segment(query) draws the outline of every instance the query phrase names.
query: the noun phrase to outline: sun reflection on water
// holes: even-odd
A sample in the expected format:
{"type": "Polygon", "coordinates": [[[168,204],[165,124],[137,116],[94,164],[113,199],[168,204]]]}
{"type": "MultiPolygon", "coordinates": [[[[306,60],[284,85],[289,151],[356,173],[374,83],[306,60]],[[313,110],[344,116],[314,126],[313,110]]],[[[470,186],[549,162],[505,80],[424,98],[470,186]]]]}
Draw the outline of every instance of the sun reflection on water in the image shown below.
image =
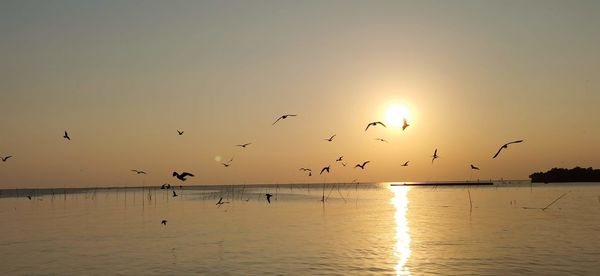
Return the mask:
{"type": "Polygon", "coordinates": [[[395,254],[398,258],[398,262],[396,268],[396,275],[410,275],[410,272],[406,265],[411,253],[410,248],[410,235],[407,217],[408,205],[408,192],[411,187],[390,186],[390,188],[394,194],[391,204],[392,203],[396,209],[395,213],[396,229],[396,241],[395,254]]]}

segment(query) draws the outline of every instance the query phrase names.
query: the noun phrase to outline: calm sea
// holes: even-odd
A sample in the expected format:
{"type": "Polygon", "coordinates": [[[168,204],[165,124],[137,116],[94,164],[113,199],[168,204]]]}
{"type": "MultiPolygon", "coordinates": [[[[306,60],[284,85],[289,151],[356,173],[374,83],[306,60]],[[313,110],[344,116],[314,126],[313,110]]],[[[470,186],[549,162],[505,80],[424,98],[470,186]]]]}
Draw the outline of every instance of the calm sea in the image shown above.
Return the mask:
{"type": "Polygon", "coordinates": [[[64,193],[60,190],[34,191],[3,191],[0,197],[0,274],[55,275],[181,275],[192,274],[215,275],[522,275],[600,275],[600,184],[500,185],[481,187],[393,187],[386,183],[376,184],[225,186],[176,188],[177,197],[172,197],[172,190],[146,189],[81,190],[64,193]],[[274,194],[269,205],[265,193],[274,194]],[[227,204],[215,205],[221,196],[227,204]],[[167,219],[167,226],[160,223],[167,219]]]}

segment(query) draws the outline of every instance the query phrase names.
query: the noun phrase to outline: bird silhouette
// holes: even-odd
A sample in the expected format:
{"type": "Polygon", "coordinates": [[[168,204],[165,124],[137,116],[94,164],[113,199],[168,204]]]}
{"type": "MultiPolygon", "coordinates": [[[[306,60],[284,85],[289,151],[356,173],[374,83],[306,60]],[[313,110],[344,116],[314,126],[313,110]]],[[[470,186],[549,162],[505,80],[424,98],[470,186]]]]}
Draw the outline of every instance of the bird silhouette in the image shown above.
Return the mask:
{"type": "Polygon", "coordinates": [[[300,168],[299,170],[304,171],[310,171],[308,172],[312,171],[312,170],[308,168],[302,168],[304,167],[300,168]]]}
{"type": "Polygon", "coordinates": [[[219,201],[214,205],[219,205],[219,209],[223,204],[228,203],[230,202],[223,201],[223,197],[220,197],[219,201]]]}
{"type": "Polygon", "coordinates": [[[377,126],[378,124],[384,126],[382,127],[386,127],[386,125],[379,121],[375,122],[372,122],[367,125],[365,129],[366,132],[368,130],[370,126],[377,126]]]}
{"type": "Polygon", "coordinates": [[[366,165],[366,164],[370,163],[370,161],[366,161],[361,164],[356,164],[354,168],[357,168],[358,167],[364,170],[366,165]]]}
{"type": "Polygon", "coordinates": [[[179,195],[174,191],[176,190],[172,190],[172,197],[176,197],[179,195]]]}
{"type": "Polygon", "coordinates": [[[68,134],[67,131],[65,131],[63,137],[64,138],[68,140],[72,140],[71,139],[68,134]]]}
{"type": "Polygon", "coordinates": [[[252,144],[253,143],[243,143],[245,144],[241,144],[235,145],[235,146],[244,148],[252,144]]]}
{"type": "Polygon", "coordinates": [[[348,163],[341,162],[341,165],[345,167],[347,164],[348,163]]]}
{"type": "Polygon", "coordinates": [[[338,157],[335,161],[337,162],[341,162],[343,158],[343,156],[338,157]]]}
{"type": "Polygon", "coordinates": [[[224,167],[228,167],[232,164],[229,163],[221,163],[224,167]]]}
{"type": "Polygon", "coordinates": [[[408,166],[409,161],[406,161],[405,163],[400,166],[406,166],[404,167],[408,166]]]}
{"type": "Polygon", "coordinates": [[[186,177],[191,176],[189,177],[194,177],[194,175],[190,173],[186,172],[184,172],[180,174],[176,172],[173,172],[173,176],[179,179],[179,180],[184,181],[186,180],[186,177]]]}
{"type": "Polygon", "coordinates": [[[130,171],[135,172],[138,174],[148,174],[146,172],[141,170],[136,170],[134,169],[130,171]]]}
{"type": "Polygon", "coordinates": [[[515,140],[517,141],[513,141],[505,144],[501,146],[494,156],[491,158],[496,158],[500,153],[503,149],[507,149],[509,147],[507,146],[511,144],[520,143],[524,141],[522,140],[515,140]]]}
{"type": "Polygon", "coordinates": [[[404,130],[409,126],[411,125],[409,123],[408,125],[406,118],[403,118],[403,123],[402,130],[404,130]]]}
{"type": "Polygon", "coordinates": [[[471,169],[476,170],[480,170],[480,168],[475,166],[472,164],[470,165],[471,169]]]}
{"type": "Polygon", "coordinates": [[[434,160],[440,157],[437,155],[437,147],[434,152],[434,155],[432,155],[432,164],[434,160]]]}
{"type": "Polygon", "coordinates": [[[375,140],[377,140],[381,142],[390,143],[388,141],[382,138],[375,138],[375,140]]]}
{"type": "Polygon", "coordinates": [[[184,131],[177,130],[178,135],[183,135],[184,133],[184,131]]]}
{"type": "Polygon", "coordinates": [[[295,114],[285,114],[287,115],[283,115],[279,117],[278,118],[272,125],[274,125],[279,121],[285,119],[289,117],[293,117],[298,115],[295,114]]]}
{"type": "Polygon", "coordinates": [[[326,139],[323,139],[329,142],[332,142],[334,137],[337,135],[335,134],[330,137],[326,139]]]}
{"type": "Polygon", "coordinates": [[[0,159],[4,162],[5,162],[10,158],[13,156],[7,156],[5,157],[0,157],[0,159]]]}
{"type": "Polygon", "coordinates": [[[270,200],[273,195],[269,193],[266,193],[265,195],[267,200],[270,205],[271,201],[272,200],[270,200]]]}
{"type": "Polygon", "coordinates": [[[162,220],[161,223],[162,225],[166,226],[167,224],[167,220],[165,219],[166,220],[162,220]]]}
{"type": "Polygon", "coordinates": [[[320,172],[321,175],[324,171],[327,171],[328,174],[330,171],[330,166],[327,166],[323,168],[322,169],[320,172]]]}
{"type": "Polygon", "coordinates": [[[30,200],[32,200],[32,196],[30,195],[25,196],[30,200]]]}

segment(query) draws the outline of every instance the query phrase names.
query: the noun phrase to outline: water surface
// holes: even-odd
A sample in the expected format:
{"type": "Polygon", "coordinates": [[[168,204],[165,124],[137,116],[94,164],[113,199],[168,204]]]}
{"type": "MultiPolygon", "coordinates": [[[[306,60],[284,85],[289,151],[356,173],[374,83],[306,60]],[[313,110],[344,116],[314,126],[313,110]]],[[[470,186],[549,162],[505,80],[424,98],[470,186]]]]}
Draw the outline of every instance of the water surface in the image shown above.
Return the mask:
{"type": "Polygon", "coordinates": [[[498,185],[486,187],[391,187],[386,183],[376,184],[312,185],[219,186],[177,188],[178,197],[171,197],[171,191],[154,189],[102,190],[80,190],[64,194],[60,191],[21,191],[17,198],[15,191],[3,191],[0,201],[0,212],[4,221],[0,224],[0,274],[112,274],[141,275],[176,274],[236,275],[256,274],[409,275],[439,274],[446,275],[566,275],[598,275],[600,263],[600,184],[528,185],[498,185]],[[564,197],[545,210],[540,210],[565,193],[564,197]],[[270,205],[263,195],[268,192],[274,195],[270,205]],[[221,196],[228,202],[220,207],[215,204],[221,196]],[[159,224],[164,218],[168,221],[166,226],[159,224]],[[33,195],[32,200],[25,198],[29,194],[33,195]]]}

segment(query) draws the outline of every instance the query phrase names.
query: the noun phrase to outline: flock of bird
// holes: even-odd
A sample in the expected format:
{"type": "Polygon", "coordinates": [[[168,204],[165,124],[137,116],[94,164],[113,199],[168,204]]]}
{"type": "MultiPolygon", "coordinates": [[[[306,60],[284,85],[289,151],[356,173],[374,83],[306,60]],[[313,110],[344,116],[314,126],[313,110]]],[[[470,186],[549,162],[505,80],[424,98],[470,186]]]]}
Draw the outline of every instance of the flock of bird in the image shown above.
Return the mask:
{"type": "MultiPolygon", "coordinates": [[[[188,177],[194,177],[194,174],[187,172],[183,172],[179,173],[175,171],[171,175],[182,182],[187,180],[188,177]]],[[[496,159],[504,149],[508,149],[509,145],[523,142],[523,140],[517,140],[501,145],[497,152],[492,157],[492,159],[496,159]]],[[[371,127],[376,127],[378,126],[387,127],[382,121],[375,121],[367,124],[364,130],[366,132],[371,127]]],[[[298,116],[297,114],[285,114],[277,118],[272,124],[272,126],[285,119],[298,116]]],[[[363,171],[370,162],[369,160],[356,164],[353,168],[359,168],[363,171]]],[[[436,159],[441,158],[438,154],[438,149],[436,148],[433,153],[431,161],[432,165],[436,159]]],[[[331,165],[327,165],[321,169],[319,174],[330,173],[331,165]]],[[[308,176],[312,176],[312,169],[302,167],[298,171],[308,172],[308,176]]],[[[346,166],[347,163],[343,162],[343,156],[339,156],[334,162],[340,162],[341,166],[346,166]]],[[[403,121],[402,130],[406,130],[410,125],[404,117],[403,121]]],[[[332,142],[336,136],[336,133],[322,140],[329,142],[332,142]]],[[[233,161],[233,157],[226,162],[220,163],[225,167],[229,167],[233,161]]],[[[235,146],[242,148],[245,148],[253,144],[251,143],[236,144],[235,146]]],[[[0,157],[3,163],[14,157],[11,155],[0,157]]],[[[224,204],[230,203],[220,198],[216,204],[220,207],[224,204]]],[[[266,193],[264,195],[268,203],[271,203],[272,194],[266,193]]],[[[142,170],[133,169],[131,171],[137,174],[146,174],[148,173],[142,170]]],[[[64,131],[63,139],[70,141],[71,139],[68,132],[64,131]]],[[[171,184],[163,184],[160,189],[171,189],[171,184]]],[[[472,164],[469,166],[473,170],[480,170],[480,168],[472,164]]],[[[374,138],[378,141],[388,143],[388,141],[382,138],[374,138]]],[[[181,136],[185,132],[182,130],[177,130],[177,134],[181,136]]],[[[400,166],[407,167],[410,161],[406,161],[400,166]]],[[[173,197],[177,197],[178,195],[173,189],[172,194],[173,197]]],[[[167,220],[162,220],[160,224],[167,225],[167,220]]],[[[26,196],[31,200],[31,195],[26,196]]]]}

